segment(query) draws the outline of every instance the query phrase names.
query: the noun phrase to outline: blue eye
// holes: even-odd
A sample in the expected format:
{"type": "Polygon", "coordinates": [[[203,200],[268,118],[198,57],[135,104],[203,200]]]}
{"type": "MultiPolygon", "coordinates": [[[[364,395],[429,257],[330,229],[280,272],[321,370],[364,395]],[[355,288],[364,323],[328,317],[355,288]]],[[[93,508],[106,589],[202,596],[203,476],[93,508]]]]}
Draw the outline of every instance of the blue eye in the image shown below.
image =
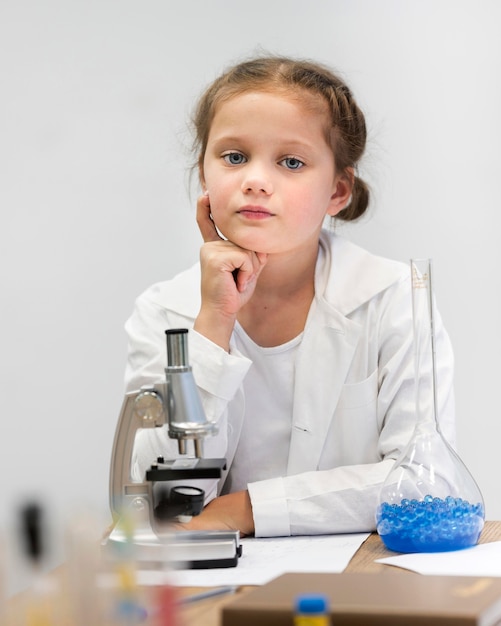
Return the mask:
{"type": "Polygon", "coordinates": [[[304,165],[304,163],[298,159],[294,157],[285,157],[280,163],[284,164],[286,168],[292,170],[296,170],[302,168],[304,165]]]}
{"type": "Polygon", "coordinates": [[[246,162],[246,158],[240,153],[236,152],[233,152],[226,154],[222,157],[228,164],[233,165],[239,165],[246,162]]]}

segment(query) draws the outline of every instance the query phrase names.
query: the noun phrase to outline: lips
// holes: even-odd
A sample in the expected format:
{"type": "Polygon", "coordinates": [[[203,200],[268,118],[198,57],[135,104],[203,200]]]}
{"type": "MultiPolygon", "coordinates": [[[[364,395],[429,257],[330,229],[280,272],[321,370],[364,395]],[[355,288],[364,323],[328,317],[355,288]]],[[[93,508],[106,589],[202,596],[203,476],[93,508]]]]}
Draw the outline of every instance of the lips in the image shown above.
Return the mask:
{"type": "Polygon", "coordinates": [[[237,213],[249,219],[265,219],[273,216],[274,214],[265,208],[260,206],[244,206],[237,211],[237,213]]]}

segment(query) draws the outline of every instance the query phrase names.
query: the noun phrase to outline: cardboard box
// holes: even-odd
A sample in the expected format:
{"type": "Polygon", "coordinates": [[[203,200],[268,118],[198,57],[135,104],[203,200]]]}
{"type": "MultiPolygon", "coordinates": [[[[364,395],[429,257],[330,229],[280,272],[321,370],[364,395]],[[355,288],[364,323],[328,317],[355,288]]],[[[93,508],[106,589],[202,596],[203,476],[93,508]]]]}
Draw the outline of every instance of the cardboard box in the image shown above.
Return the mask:
{"type": "Polygon", "coordinates": [[[390,572],[382,574],[361,573],[319,574],[290,573],[282,575],[269,583],[253,590],[225,605],[222,612],[222,626],[292,626],[295,598],[302,593],[322,593],[329,597],[332,626],[494,626],[501,623],[501,578],[480,577],[424,576],[408,572],[390,572]]]}

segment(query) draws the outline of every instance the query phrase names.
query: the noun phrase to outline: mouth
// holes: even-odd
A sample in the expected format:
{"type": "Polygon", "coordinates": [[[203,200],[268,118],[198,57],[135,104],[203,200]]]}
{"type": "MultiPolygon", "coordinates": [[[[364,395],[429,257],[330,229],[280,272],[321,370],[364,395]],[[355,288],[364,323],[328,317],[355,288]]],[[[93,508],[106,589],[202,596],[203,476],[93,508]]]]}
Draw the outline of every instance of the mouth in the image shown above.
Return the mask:
{"type": "Polygon", "coordinates": [[[241,215],[246,218],[251,219],[264,219],[269,218],[274,216],[274,214],[268,210],[263,207],[259,206],[244,206],[237,211],[237,214],[241,215]]]}

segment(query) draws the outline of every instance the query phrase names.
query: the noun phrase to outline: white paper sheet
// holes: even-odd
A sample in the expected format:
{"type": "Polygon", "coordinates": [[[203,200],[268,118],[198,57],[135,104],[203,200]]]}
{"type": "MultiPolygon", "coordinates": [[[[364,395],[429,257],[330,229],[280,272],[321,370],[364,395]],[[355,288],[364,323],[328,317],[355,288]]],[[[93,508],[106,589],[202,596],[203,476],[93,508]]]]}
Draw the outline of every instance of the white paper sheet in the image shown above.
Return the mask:
{"type": "Polygon", "coordinates": [[[180,570],[172,573],[171,582],[176,585],[185,586],[251,585],[261,585],[286,572],[330,572],[334,573],[343,571],[356,551],[369,535],[365,534],[347,534],[341,535],[269,538],[245,538],[241,540],[243,551],[238,567],[206,570],[180,570]]]}
{"type": "Polygon", "coordinates": [[[478,545],[467,549],[449,552],[406,554],[378,559],[376,562],[408,569],[421,574],[434,575],[483,576],[501,577],[501,542],[497,541],[478,545]]]}
{"type": "MultiPolygon", "coordinates": [[[[343,571],[357,550],[369,535],[369,533],[320,536],[303,536],[272,538],[245,538],[241,540],[243,551],[237,567],[204,570],[144,571],[138,572],[138,583],[143,586],[169,584],[179,586],[208,586],[212,587],[227,585],[261,585],[286,572],[318,572],[337,573],[343,571]]],[[[100,583],[103,587],[113,585],[112,580],[108,574],[102,577],[100,583]]]]}

